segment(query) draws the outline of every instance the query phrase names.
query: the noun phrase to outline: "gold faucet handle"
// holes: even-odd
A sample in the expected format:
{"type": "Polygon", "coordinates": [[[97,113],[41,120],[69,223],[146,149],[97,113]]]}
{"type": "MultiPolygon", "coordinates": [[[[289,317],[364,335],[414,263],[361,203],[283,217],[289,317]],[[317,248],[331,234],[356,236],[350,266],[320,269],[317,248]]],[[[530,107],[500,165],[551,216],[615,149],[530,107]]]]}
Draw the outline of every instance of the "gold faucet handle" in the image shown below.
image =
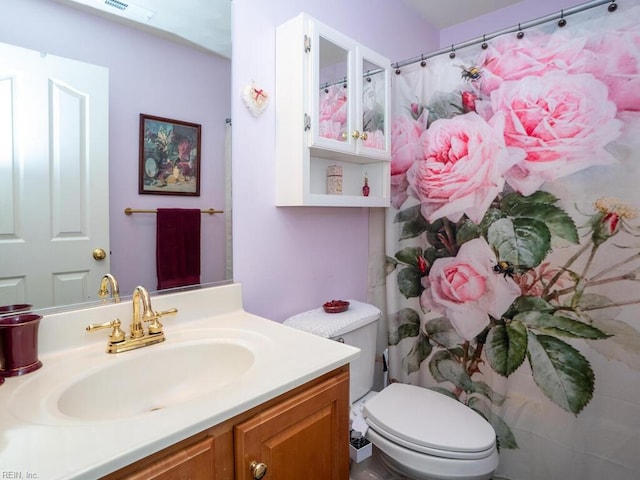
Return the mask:
{"type": "Polygon", "coordinates": [[[109,328],[113,329],[112,330],[108,340],[112,343],[116,343],[121,342],[125,339],[125,333],[120,327],[122,322],[118,319],[101,324],[91,324],[86,327],[86,331],[90,332],[93,331],[109,328]]]}
{"type": "Polygon", "coordinates": [[[178,312],[177,308],[172,308],[167,310],[158,312],[159,311],[155,311],[153,316],[152,316],[143,320],[146,322],[149,322],[148,329],[149,334],[155,334],[162,333],[163,324],[159,320],[160,316],[161,317],[169,315],[176,315],[178,312]]]}

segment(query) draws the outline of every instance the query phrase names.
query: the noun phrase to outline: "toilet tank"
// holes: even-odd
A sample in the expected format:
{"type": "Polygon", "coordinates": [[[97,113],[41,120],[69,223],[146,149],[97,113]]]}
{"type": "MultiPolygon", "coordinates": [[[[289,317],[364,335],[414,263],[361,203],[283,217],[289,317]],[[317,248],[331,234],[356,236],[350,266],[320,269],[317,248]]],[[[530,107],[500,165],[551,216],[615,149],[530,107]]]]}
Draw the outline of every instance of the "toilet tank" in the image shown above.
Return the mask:
{"type": "Polygon", "coordinates": [[[349,299],[349,308],[346,312],[331,314],[325,313],[322,308],[311,310],[291,317],[284,321],[283,324],[359,348],[361,352],[359,357],[350,362],[350,399],[352,403],[362,397],[372,389],[374,378],[374,372],[377,338],[377,321],[381,316],[381,311],[375,306],[349,299]]]}

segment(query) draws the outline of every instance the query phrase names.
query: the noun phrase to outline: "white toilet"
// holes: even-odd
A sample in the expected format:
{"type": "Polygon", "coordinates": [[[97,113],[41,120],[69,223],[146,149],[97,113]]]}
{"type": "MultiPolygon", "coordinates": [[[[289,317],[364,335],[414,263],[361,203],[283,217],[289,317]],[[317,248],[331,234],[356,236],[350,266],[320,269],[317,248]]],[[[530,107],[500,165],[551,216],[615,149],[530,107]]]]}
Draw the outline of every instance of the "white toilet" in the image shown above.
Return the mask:
{"type": "Polygon", "coordinates": [[[463,404],[445,395],[417,386],[393,383],[378,393],[372,392],[376,349],[377,321],[382,314],[377,307],[349,299],[350,305],[348,311],[337,314],[327,314],[320,308],[296,315],[282,322],[286,325],[354,346],[361,349],[361,355],[350,364],[350,394],[353,412],[362,412],[368,428],[365,436],[374,446],[374,454],[395,476],[417,480],[489,480],[499,464],[494,429],[485,419],[463,404]]]}

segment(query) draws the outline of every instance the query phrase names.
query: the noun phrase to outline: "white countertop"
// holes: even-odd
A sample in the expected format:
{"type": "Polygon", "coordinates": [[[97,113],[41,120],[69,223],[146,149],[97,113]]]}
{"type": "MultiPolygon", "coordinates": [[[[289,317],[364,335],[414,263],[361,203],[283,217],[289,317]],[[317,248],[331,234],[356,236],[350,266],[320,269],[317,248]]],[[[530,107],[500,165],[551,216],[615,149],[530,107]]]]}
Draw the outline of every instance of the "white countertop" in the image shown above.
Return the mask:
{"type": "Polygon", "coordinates": [[[351,361],[359,355],[359,349],[306,333],[248,313],[242,309],[241,288],[238,283],[188,292],[151,297],[154,310],[178,308],[178,315],[163,319],[166,342],[129,352],[109,355],[105,353],[108,331],[86,333],[83,328],[90,323],[103,323],[119,317],[127,328],[131,318],[131,302],[45,316],[40,325],[40,358],[44,366],[32,373],[18,377],[7,378],[0,388],[0,473],[15,472],[15,478],[60,479],[96,479],[230,418],[351,361]],[[81,369],[138,356],[144,361],[144,350],[169,349],[177,342],[207,334],[214,329],[221,329],[231,335],[242,336],[243,332],[261,345],[251,368],[237,380],[219,392],[162,409],[127,418],[88,421],[72,418],[31,415],[27,404],[39,401],[30,398],[28,402],[15,402],[31,384],[51,382],[54,391],[62,370],[70,368],[74,358],[83,359],[76,368],[81,369]]]}

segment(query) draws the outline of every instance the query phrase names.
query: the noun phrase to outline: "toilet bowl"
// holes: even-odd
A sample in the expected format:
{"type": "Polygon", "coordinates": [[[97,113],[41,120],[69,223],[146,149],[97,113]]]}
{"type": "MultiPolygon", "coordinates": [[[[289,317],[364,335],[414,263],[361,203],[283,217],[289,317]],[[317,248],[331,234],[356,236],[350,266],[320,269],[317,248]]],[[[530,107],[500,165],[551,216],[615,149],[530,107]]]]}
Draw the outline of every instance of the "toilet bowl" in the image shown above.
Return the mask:
{"type": "MultiPolygon", "coordinates": [[[[372,391],[374,375],[377,331],[377,321],[381,315],[380,310],[373,306],[349,299],[350,305],[346,313],[328,314],[320,308],[293,316],[283,322],[285,325],[361,348],[361,356],[350,363],[350,396],[352,404],[352,415],[362,416],[365,422],[365,437],[374,445],[374,454],[387,469],[399,478],[415,480],[489,480],[499,464],[494,429],[484,418],[467,406],[448,396],[422,387],[397,383],[391,384],[378,393],[372,391]]],[[[363,421],[353,422],[361,425],[363,421]]]]}
{"type": "Polygon", "coordinates": [[[392,472],[418,480],[452,479],[489,480],[498,465],[498,455],[495,442],[495,433],[491,425],[475,412],[453,398],[424,388],[405,384],[394,383],[366,401],[362,407],[362,413],[369,427],[365,436],[375,446],[381,462],[392,472]]]}

